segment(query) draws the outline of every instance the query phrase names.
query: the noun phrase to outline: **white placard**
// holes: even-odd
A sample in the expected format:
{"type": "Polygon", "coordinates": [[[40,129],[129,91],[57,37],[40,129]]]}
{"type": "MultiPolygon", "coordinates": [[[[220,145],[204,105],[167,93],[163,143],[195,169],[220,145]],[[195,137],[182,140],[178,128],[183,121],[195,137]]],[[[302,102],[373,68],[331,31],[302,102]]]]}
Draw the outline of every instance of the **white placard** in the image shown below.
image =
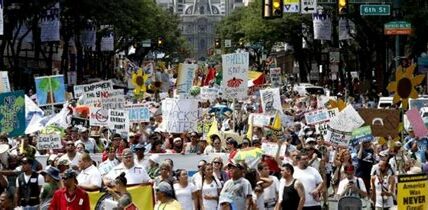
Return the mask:
{"type": "Polygon", "coordinates": [[[194,75],[197,70],[198,66],[197,64],[188,64],[180,63],[179,65],[178,74],[176,82],[176,94],[182,96],[188,96],[190,93],[191,87],[192,89],[194,75]]]}
{"type": "Polygon", "coordinates": [[[225,98],[232,99],[237,99],[239,100],[247,98],[248,82],[249,55],[248,51],[247,52],[239,53],[228,54],[222,55],[222,62],[223,76],[222,87],[225,98]]]}
{"type": "Polygon", "coordinates": [[[328,121],[330,118],[328,114],[328,110],[324,109],[320,110],[318,110],[306,113],[305,113],[304,117],[305,115],[306,124],[311,125],[312,125],[328,121]]]}
{"type": "Polygon", "coordinates": [[[102,81],[84,85],[78,85],[74,86],[74,96],[75,98],[79,98],[83,93],[92,92],[99,92],[107,90],[113,90],[113,82],[110,80],[106,80],[108,81],[102,81]]]}
{"type": "Polygon", "coordinates": [[[271,115],[260,114],[256,113],[251,113],[248,119],[249,119],[250,123],[252,119],[253,126],[260,127],[264,127],[270,125],[270,124],[272,117],[271,115]]]}
{"type": "Polygon", "coordinates": [[[301,0],[301,13],[304,14],[309,14],[316,13],[317,11],[317,0],[301,0]]]}
{"type": "Polygon", "coordinates": [[[213,88],[207,87],[201,87],[200,90],[201,90],[200,94],[200,98],[203,100],[207,100],[212,101],[216,100],[219,95],[219,91],[221,91],[217,88],[211,87],[213,88]]]}
{"type": "Polygon", "coordinates": [[[46,12],[41,16],[40,21],[40,38],[41,42],[45,42],[60,41],[60,6],[59,2],[52,7],[46,10],[46,12]]]}
{"type": "Polygon", "coordinates": [[[8,72],[6,71],[0,71],[0,93],[9,92],[11,92],[9,80],[8,76],[8,72]]]}
{"type": "Polygon", "coordinates": [[[330,16],[326,14],[313,14],[313,23],[314,35],[314,39],[321,40],[331,40],[332,34],[332,22],[330,16]]]}
{"type": "Polygon", "coordinates": [[[130,124],[129,120],[128,111],[124,110],[109,110],[108,115],[108,126],[112,131],[112,132],[121,134],[123,136],[121,137],[126,137],[128,135],[129,131],[129,124],[130,124]]]}
{"type": "Polygon", "coordinates": [[[334,117],[330,119],[329,125],[332,129],[344,132],[351,132],[355,129],[360,127],[360,126],[364,124],[364,121],[358,113],[353,107],[352,105],[347,105],[345,108],[334,117]]]}
{"type": "Polygon", "coordinates": [[[281,68],[270,68],[270,72],[271,86],[274,87],[281,87],[283,83],[282,84],[281,72],[281,68]]]}
{"type": "Polygon", "coordinates": [[[342,146],[348,146],[350,141],[352,137],[351,133],[343,133],[331,131],[330,129],[327,129],[327,136],[326,140],[334,144],[342,146]]]}
{"type": "Polygon", "coordinates": [[[38,138],[37,139],[37,149],[39,150],[43,150],[58,149],[63,148],[63,145],[61,143],[61,138],[59,134],[54,133],[52,134],[39,134],[38,138]]]}
{"type": "Polygon", "coordinates": [[[346,18],[342,17],[340,18],[339,19],[339,40],[345,40],[352,39],[351,35],[351,20],[350,20],[346,18]]]}
{"type": "Polygon", "coordinates": [[[260,90],[261,101],[262,105],[262,109],[264,113],[276,113],[276,111],[280,111],[278,112],[283,113],[279,88],[275,88],[271,89],[270,88],[268,89],[260,90]]]}
{"type": "Polygon", "coordinates": [[[90,113],[89,117],[90,121],[90,126],[108,126],[108,115],[109,111],[101,108],[94,107],[90,107],[90,113]]]}
{"type": "Polygon", "coordinates": [[[166,132],[175,133],[179,133],[197,131],[197,127],[199,119],[201,115],[201,111],[198,107],[198,101],[193,99],[180,99],[166,98],[162,103],[162,111],[163,121],[162,123],[166,132]]]}

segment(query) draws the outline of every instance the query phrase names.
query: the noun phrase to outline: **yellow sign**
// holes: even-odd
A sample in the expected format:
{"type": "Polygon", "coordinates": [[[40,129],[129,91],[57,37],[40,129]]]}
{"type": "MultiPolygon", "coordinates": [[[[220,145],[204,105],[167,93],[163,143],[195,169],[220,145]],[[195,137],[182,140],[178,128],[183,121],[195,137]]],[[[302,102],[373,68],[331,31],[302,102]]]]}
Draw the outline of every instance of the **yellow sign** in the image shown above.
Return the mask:
{"type": "MultiPolygon", "coordinates": [[[[154,205],[153,190],[153,189],[151,185],[137,185],[139,186],[134,186],[126,188],[131,195],[133,204],[139,209],[142,210],[153,210],[154,208],[153,203],[154,205]]],[[[106,192],[102,192],[96,191],[98,192],[88,192],[89,196],[90,206],[91,210],[100,209],[101,206],[102,208],[102,203],[105,199],[112,198],[105,193],[106,192]]]]}
{"type": "Polygon", "coordinates": [[[424,174],[417,174],[415,175],[398,175],[398,188],[397,195],[398,209],[413,210],[428,210],[428,175],[424,174]]]}

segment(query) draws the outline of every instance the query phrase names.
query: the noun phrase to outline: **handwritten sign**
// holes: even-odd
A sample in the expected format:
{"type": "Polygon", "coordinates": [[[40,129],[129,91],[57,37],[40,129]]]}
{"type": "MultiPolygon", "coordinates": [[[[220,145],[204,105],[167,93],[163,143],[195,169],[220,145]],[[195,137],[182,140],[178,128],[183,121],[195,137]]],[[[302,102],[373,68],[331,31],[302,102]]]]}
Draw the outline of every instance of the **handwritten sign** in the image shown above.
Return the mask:
{"type": "Polygon", "coordinates": [[[38,135],[37,142],[37,149],[40,150],[60,149],[64,147],[63,146],[61,143],[61,138],[59,134],[54,133],[52,134],[42,134],[38,135]]]}
{"type": "Polygon", "coordinates": [[[188,64],[180,63],[179,66],[178,70],[178,74],[176,84],[176,94],[182,96],[188,96],[190,93],[191,88],[193,83],[193,79],[196,71],[197,71],[198,65],[196,64],[188,64]]]}
{"type": "Polygon", "coordinates": [[[6,133],[10,137],[15,137],[24,134],[26,128],[25,111],[25,100],[23,91],[16,91],[14,92],[0,93],[0,133],[6,133]]]}
{"type": "Polygon", "coordinates": [[[178,99],[166,98],[162,103],[162,113],[164,120],[162,123],[166,132],[177,133],[197,131],[198,122],[201,115],[201,111],[198,107],[198,101],[191,99],[178,99]]]}
{"type": "Polygon", "coordinates": [[[329,141],[334,144],[344,146],[348,146],[352,137],[351,134],[351,133],[342,132],[335,130],[328,129],[327,132],[327,141],[329,141]]]}
{"type": "Polygon", "coordinates": [[[340,112],[334,117],[330,119],[329,126],[334,129],[340,131],[347,132],[351,133],[354,129],[359,127],[364,124],[364,120],[362,119],[358,113],[352,106],[353,105],[348,105],[340,112]]]}
{"type": "Polygon", "coordinates": [[[108,126],[113,132],[121,134],[124,137],[128,135],[129,131],[129,119],[128,112],[125,110],[109,110],[108,121],[108,126]]]}
{"type": "Polygon", "coordinates": [[[282,84],[281,73],[281,68],[270,68],[270,72],[271,86],[274,87],[281,87],[283,83],[282,84]]]}
{"type": "Polygon", "coordinates": [[[94,92],[98,93],[99,92],[105,90],[113,90],[113,82],[110,80],[106,81],[102,81],[84,85],[78,85],[74,86],[74,96],[75,98],[79,98],[83,93],[94,92]]]}
{"type": "Polygon", "coordinates": [[[220,90],[216,88],[205,87],[201,87],[200,98],[204,100],[206,100],[213,101],[217,99],[220,90]]]}
{"type": "Polygon", "coordinates": [[[420,138],[426,136],[428,133],[428,131],[417,109],[415,108],[408,110],[406,113],[408,119],[413,128],[415,136],[419,137],[420,138]]]}
{"type": "Polygon", "coordinates": [[[108,110],[100,108],[94,107],[90,107],[90,126],[107,126],[108,124],[108,110]]]}
{"type": "Polygon", "coordinates": [[[276,113],[276,111],[279,111],[281,113],[283,113],[281,102],[280,93],[279,88],[272,88],[274,89],[268,88],[270,89],[266,89],[260,90],[260,94],[261,98],[262,109],[264,113],[276,113]]]}
{"type": "Polygon", "coordinates": [[[370,108],[372,109],[365,108],[367,109],[359,109],[358,112],[360,116],[364,119],[366,125],[370,125],[372,132],[373,136],[377,136],[386,137],[390,136],[393,138],[397,137],[399,133],[398,128],[400,121],[400,115],[399,110],[389,109],[378,109],[370,108]]]}
{"type": "Polygon", "coordinates": [[[251,113],[249,117],[249,120],[253,119],[252,120],[253,126],[260,127],[264,127],[270,125],[272,117],[271,115],[260,114],[256,113],[251,113]]]}
{"type": "Polygon", "coordinates": [[[149,122],[150,120],[150,112],[148,108],[146,107],[133,107],[131,108],[127,108],[129,115],[129,119],[131,123],[133,122],[137,123],[142,122],[149,122]]]}
{"type": "Polygon", "coordinates": [[[248,83],[249,54],[250,53],[245,52],[243,53],[238,53],[226,54],[222,55],[222,60],[223,78],[222,87],[225,98],[232,99],[244,99],[247,97],[248,83]]]}

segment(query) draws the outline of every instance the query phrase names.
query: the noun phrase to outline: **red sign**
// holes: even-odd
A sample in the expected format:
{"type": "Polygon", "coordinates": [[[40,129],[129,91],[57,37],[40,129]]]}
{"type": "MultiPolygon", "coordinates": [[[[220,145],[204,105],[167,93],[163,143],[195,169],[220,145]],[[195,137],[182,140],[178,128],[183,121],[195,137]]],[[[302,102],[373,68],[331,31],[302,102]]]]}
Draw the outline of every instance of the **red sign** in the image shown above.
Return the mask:
{"type": "Polygon", "coordinates": [[[385,28],[384,33],[386,35],[408,35],[412,34],[412,29],[410,28],[385,28]]]}

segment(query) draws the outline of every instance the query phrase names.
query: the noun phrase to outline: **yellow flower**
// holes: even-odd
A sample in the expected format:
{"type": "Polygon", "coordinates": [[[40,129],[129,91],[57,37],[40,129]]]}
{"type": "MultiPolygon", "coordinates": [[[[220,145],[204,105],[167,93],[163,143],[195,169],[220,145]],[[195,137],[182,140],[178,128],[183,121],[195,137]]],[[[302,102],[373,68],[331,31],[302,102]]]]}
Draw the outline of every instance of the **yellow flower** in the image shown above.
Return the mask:
{"type": "Polygon", "coordinates": [[[340,112],[341,111],[348,105],[341,99],[337,99],[339,100],[329,100],[327,103],[327,108],[330,109],[338,108],[340,112]]]}
{"type": "Polygon", "coordinates": [[[416,65],[412,65],[404,70],[401,66],[396,69],[395,81],[388,84],[387,89],[391,93],[395,92],[393,99],[393,103],[395,104],[401,101],[403,109],[407,109],[408,105],[408,99],[410,98],[414,99],[418,98],[418,93],[414,87],[418,85],[424,80],[424,75],[419,75],[415,76],[413,75],[416,65]]]}
{"type": "Polygon", "coordinates": [[[135,87],[134,92],[136,94],[138,94],[146,92],[146,86],[145,84],[148,79],[149,75],[145,74],[142,69],[143,68],[139,68],[137,71],[132,74],[131,82],[134,86],[135,87]]]}

